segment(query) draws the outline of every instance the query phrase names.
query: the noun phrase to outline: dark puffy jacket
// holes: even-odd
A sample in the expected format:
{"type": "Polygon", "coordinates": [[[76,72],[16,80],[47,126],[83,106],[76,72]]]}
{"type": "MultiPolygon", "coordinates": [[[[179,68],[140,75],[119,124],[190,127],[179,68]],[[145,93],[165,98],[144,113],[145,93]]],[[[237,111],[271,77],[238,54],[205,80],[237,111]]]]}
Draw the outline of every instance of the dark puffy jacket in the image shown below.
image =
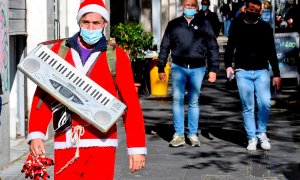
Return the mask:
{"type": "Polygon", "coordinates": [[[206,65],[206,58],[208,63],[207,64],[209,71],[216,72],[219,67],[219,50],[217,42],[214,33],[210,24],[207,20],[195,16],[189,24],[183,16],[181,16],[170,21],[168,24],[163,37],[160,49],[159,56],[157,64],[158,72],[164,72],[164,68],[167,62],[169,56],[170,50],[171,52],[172,63],[174,63],[181,66],[186,65],[191,65],[191,67],[202,67],[206,65]]]}

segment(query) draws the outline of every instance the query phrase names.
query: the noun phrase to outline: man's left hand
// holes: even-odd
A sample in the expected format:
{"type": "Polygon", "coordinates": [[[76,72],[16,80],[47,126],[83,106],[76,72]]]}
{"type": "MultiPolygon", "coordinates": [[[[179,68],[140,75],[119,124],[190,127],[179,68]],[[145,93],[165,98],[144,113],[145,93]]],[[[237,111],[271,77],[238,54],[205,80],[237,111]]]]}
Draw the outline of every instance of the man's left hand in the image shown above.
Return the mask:
{"type": "Polygon", "coordinates": [[[130,155],[129,158],[129,168],[131,173],[133,173],[140,170],[145,167],[146,162],[146,158],[144,154],[132,154],[134,155],[130,155]]]}
{"type": "Polygon", "coordinates": [[[212,83],[216,81],[217,74],[214,72],[209,72],[208,77],[208,81],[212,83]]]}

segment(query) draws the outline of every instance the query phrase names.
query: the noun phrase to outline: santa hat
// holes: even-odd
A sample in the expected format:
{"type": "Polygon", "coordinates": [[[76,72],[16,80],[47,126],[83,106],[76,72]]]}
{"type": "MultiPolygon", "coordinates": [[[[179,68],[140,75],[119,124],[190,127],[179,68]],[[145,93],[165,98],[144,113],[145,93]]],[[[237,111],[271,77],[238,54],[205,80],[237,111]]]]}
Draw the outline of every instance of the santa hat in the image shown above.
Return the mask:
{"type": "Polygon", "coordinates": [[[107,21],[109,21],[109,13],[105,5],[102,0],[84,0],[80,5],[79,10],[77,14],[77,20],[78,24],[81,18],[84,14],[94,12],[99,14],[107,21]]]}

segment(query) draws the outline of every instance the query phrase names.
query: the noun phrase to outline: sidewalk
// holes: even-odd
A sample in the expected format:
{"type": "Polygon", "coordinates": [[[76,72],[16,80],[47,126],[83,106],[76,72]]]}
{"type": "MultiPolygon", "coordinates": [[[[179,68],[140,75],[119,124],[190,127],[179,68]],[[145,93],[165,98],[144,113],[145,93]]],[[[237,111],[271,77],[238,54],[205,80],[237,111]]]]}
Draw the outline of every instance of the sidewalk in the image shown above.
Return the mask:
{"type": "Polygon", "coordinates": [[[296,100],[292,92],[283,93],[272,109],[269,126],[268,134],[271,141],[272,147],[271,151],[264,151],[260,149],[252,153],[246,151],[247,142],[242,122],[241,111],[241,107],[237,91],[229,91],[225,90],[225,78],[222,74],[216,85],[211,85],[206,82],[202,90],[202,95],[200,99],[201,104],[200,123],[201,134],[200,138],[202,143],[200,148],[194,148],[189,145],[177,148],[172,148],[168,147],[168,143],[171,139],[174,132],[172,122],[171,103],[170,98],[150,98],[143,100],[143,110],[146,121],[148,148],[149,153],[147,157],[147,168],[137,174],[132,175],[127,171],[126,159],[121,157],[125,152],[124,141],[121,142],[122,146],[119,148],[116,173],[116,179],[121,179],[178,180],[237,180],[284,180],[282,179],[296,180],[300,180],[300,126],[299,99],[296,100]]]}
{"type": "MultiPolygon", "coordinates": [[[[128,161],[126,153],[126,143],[124,131],[120,120],[118,124],[119,128],[119,146],[117,152],[115,175],[115,180],[132,180],[136,179],[151,180],[287,180],[300,180],[300,114],[299,109],[300,105],[299,96],[296,92],[292,91],[283,92],[272,108],[268,129],[268,133],[272,147],[271,151],[264,151],[259,149],[255,152],[250,153],[246,151],[247,141],[242,122],[241,111],[241,106],[237,91],[229,91],[225,89],[225,75],[220,73],[216,84],[209,84],[206,80],[203,87],[200,101],[201,107],[199,126],[201,130],[200,141],[201,139],[201,147],[192,147],[188,144],[182,147],[176,148],[169,147],[169,143],[174,132],[173,127],[171,105],[171,97],[141,97],[141,103],[143,110],[147,135],[147,143],[148,151],[146,168],[132,175],[128,169],[128,161]]],[[[0,172],[0,180],[20,180],[25,178],[20,172],[22,165],[25,160],[25,156],[21,156],[9,166],[0,172]]],[[[20,155],[27,151],[28,146],[21,143],[13,148],[11,154],[18,152],[20,155]]],[[[53,147],[53,139],[47,141],[48,156],[54,158],[50,151],[53,147]]],[[[48,171],[53,175],[53,166],[48,171]]]]}

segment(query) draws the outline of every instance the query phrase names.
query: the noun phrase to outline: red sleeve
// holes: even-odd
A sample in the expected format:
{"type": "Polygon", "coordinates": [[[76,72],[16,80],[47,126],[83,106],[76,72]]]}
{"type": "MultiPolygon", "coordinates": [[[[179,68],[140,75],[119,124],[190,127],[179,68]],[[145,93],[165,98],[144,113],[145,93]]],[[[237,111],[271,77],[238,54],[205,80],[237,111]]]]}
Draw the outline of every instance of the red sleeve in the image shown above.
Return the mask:
{"type": "Polygon", "coordinates": [[[34,95],[31,107],[31,113],[30,111],[29,121],[28,125],[29,135],[34,132],[40,132],[46,135],[47,129],[49,124],[52,117],[51,108],[50,106],[51,96],[38,87],[34,95]]]}
{"type": "Polygon", "coordinates": [[[134,81],[130,61],[126,53],[121,49],[117,47],[116,54],[117,52],[116,71],[116,82],[120,92],[122,100],[127,106],[127,110],[124,117],[125,129],[126,130],[127,146],[129,148],[135,148],[146,147],[145,129],[144,124],[144,120],[138,94],[135,89],[134,85],[134,81]]]}

